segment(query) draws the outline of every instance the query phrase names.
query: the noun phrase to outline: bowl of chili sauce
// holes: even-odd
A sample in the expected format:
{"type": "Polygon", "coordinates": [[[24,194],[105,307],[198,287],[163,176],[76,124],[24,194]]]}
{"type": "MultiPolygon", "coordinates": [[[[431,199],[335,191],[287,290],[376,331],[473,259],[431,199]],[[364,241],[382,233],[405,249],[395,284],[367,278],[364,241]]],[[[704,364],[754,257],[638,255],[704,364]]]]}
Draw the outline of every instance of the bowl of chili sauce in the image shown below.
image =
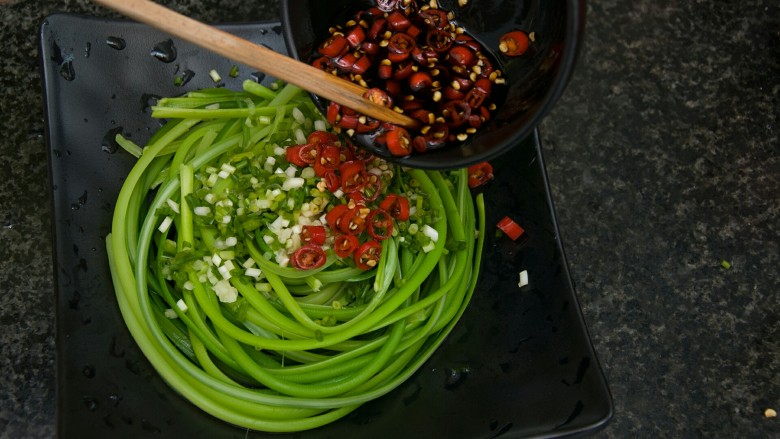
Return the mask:
{"type": "Polygon", "coordinates": [[[404,166],[429,169],[449,169],[463,167],[493,159],[505,153],[531,134],[561,95],[573,71],[584,26],[584,0],[528,0],[524,1],[456,0],[417,1],[413,0],[280,0],[281,16],[286,44],[291,56],[364,86],[376,95],[368,97],[420,121],[420,128],[407,130],[373,120],[314,95],[315,102],[336,129],[352,137],[358,144],[376,155],[404,166]]]}

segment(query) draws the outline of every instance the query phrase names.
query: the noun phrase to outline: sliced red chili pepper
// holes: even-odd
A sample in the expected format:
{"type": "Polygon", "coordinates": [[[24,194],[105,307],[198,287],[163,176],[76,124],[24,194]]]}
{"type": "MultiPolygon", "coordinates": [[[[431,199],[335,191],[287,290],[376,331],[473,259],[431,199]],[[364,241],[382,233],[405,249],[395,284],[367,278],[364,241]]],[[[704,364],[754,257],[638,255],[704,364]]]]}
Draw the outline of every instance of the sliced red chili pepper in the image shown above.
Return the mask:
{"type": "Polygon", "coordinates": [[[482,116],[481,116],[477,114],[473,114],[469,116],[469,126],[473,128],[478,128],[482,126],[482,116]]]}
{"type": "Polygon", "coordinates": [[[357,133],[367,133],[372,132],[379,128],[382,123],[378,120],[374,119],[367,116],[362,116],[358,118],[358,123],[355,129],[357,133]]]}
{"type": "Polygon", "coordinates": [[[432,8],[427,9],[419,11],[419,16],[422,17],[424,23],[431,28],[442,29],[449,23],[449,19],[447,15],[446,11],[440,9],[432,8]]]}
{"type": "Polygon", "coordinates": [[[382,79],[388,79],[392,77],[393,73],[393,67],[389,60],[380,64],[377,69],[377,76],[382,79]]]}
{"type": "Polygon", "coordinates": [[[320,145],[334,143],[338,142],[340,140],[336,134],[325,131],[316,130],[309,134],[307,138],[307,143],[315,145],[320,145]]]}
{"type": "Polygon", "coordinates": [[[348,161],[339,165],[339,172],[341,176],[342,188],[346,193],[362,190],[366,183],[366,169],[365,162],[361,161],[348,161]]]}
{"type": "Polygon", "coordinates": [[[304,145],[293,145],[295,146],[290,146],[286,148],[286,159],[288,162],[300,167],[305,167],[309,164],[302,159],[300,154],[302,149],[304,145]]]}
{"type": "Polygon", "coordinates": [[[409,116],[415,119],[420,121],[422,124],[427,125],[431,123],[435,120],[435,115],[430,111],[420,108],[422,109],[418,109],[412,110],[408,112],[409,116]]]}
{"type": "Polygon", "coordinates": [[[379,44],[375,42],[366,40],[362,43],[360,47],[362,51],[369,55],[376,55],[379,53],[380,49],[381,48],[379,44]]]}
{"type": "Polygon", "coordinates": [[[330,170],[325,172],[322,178],[325,183],[326,187],[331,193],[335,193],[337,191],[341,188],[341,179],[338,173],[334,171],[330,170]]]}
{"type": "Polygon", "coordinates": [[[402,81],[409,77],[415,70],[415,66],[413,62],[404,62],[397,64],[393,70],[392,78],[397,81],[402,81]]]}
{"type": "Polygon", "coordinates": [[[358,247],[354,254],[354,261],[357,267],[362,270],[369,270],[377,266],[380,260],[382,247],[380,243],[374,240],[369,240],[358,247]]]}
{"type": "Polygon", "coordinates": [[[485,94],[489,94],[490,93],[492,88],[492,84],[490,80],[486,78],[479,78],[474,84],[474,88],[479,90],[485,93],[485,94]]]}
{"type": "Polygon", "coordinates": [[[394,218],[399,221],[405,221],[409,219],[410,213],[410,207],[408,199],[405,196],[389,193],[380,204],[380,209],[386,211],[394,218]]]}
{"type": "Polygon", "coordinates": [[[368,215],[366,220],[367,224],[367,231],[371,237],[380,241],[389,238],[392,234],[394,225],[392,217],[387,211],[380,209],[373,209],[368,215]]]}
{"type": "Polygon", "coordinates": [[[411,21],[404,14],[397,10],[391,11],[387,17],[389,27],[394,30],[403,32],[407,30],[411,25],[411,21]]]}
{"type": "Polygon", "coordinates": [[[508,56],[519,56],[526,52],[529,46],[529,37],[524,31],[516,30],[507,33],[502,36],[499,41],[499,50],[504,54],[508,56]]]}
{"type": "MultiPolygon", "coordinates": [[[[402,88],[400,83],[397,80],[389,79],[385,83],[385,87],[384,87],[387,92],[389,96],[393,97],[398,96],[401,92],[402,88]]],[[[392,71],[392,66],[391,69],[392,71]]]]}
{"type": "Polygon", "coordinates": [[[472,109],[474,109],[482,106],[488,94],[477,88],[472,88],[468,92],[463,99],[472,109]]]}
{"type": "Polygon", "coordinates": [[[351,153],[351,159],[345,161],[351,160],[364,161],[372,160],[374,157],[370,152],[365,149],[357,147],[348,139],[345,139],[345,147],[349,149],[351,153]]]}
{"type": "Polygon", "coordinates": [[[313,244],[309,244],[300,248],[294,252],[291,258],[291,264],[296,268],[304,270],[316,269],[324,265],[327,258],[325,251],[319,245],[313,244]]]}
{"type": "Polygon", "coordinates": [[[419,99],[415,99],[414,99],[413,95],[411,99],[405,99],[400,103],[400,107],[406,112],[411,112],[423,108],[423,103],[419,99]]]}
{"type": "Polygon", "coordinates": [[[338,225],[338,230],[344,233],[358,235],[364,231],[366,227],[366,218],[370,210],[365,205],[359,204],[352,208],[348,208],[342,215],[338,225]]]}
{"type": "Polygon", "coordinates": [[[338,204],[329,210],[326,214],[326,221],[330,229],[335,232],[339,230],[340,223],[344,213],[349,210],[348,206],[344,204],[338,204]]]}
{"type": "Polygon", "coordinates": [[[414,150],[418,152],[419,153],[424,153],[428,151],[428,145],[426,140],[424,136],[420,135],[414,137],[412,143],[414,150]]]}
{"type": "Polygon", "coordinates": [[[441,29],[433,29],[428,32],[426,36],[426,44],[436,52],[441,53],[447,52],[453,44],[454,40],[452,33],[441,29]]]}
{"type": "Polygon", "coordinates": [[[477,59],[475,52],[471,48],[464,45],[456,45],[449,50],[449,59],[450,63],[461,66],[465,67],[469,67],[475,64],[477,59]]]}
{"type": "Polygon", "coordinates": [[[349,73],[357,61],[357,57],[352,53],[347,53],[342,56],[338,58],[333,59],[335,66],[341,71],[349,73]]]}
{"type": "Polygon", "coordinates": [[[431,87],[433,81],[432,78],[428,72],[423,72],[419,71],[412,74],[409,78],[409,86],[412,91],[417,92],[424,89],[431,87]]]}
{"type": "Polygon", "coordinates": [[[357,128],[359,121],[359,117],[355,114],[348,114],[342,113],[341,117],[337,125],[341,128],[346,129],[353,129],[357,128]]]}
{"type": "Polygon", "coordinates": [[[325,144],[321,146],[319,155],[315,161],[314,166],[315,176],[323,177],[327,171],[333,171],[337,169],[340,164],[340,147],[333,144],[325,144]]]}
{"type": "Polygon", "coordinates": [[[382,182],[381,178],[377,175],[372,173],[367,173],[366,183],[362,189],[360,193],[362,194],[362,200],[366,202],[372,202],[377,199],[381,191],[382,186],[382,182]]]}
{"type": "Polygon", "coordinates": [[[321,245],[325,243],[326,237],[326,230],[324,226],[320,225],[303,225],[301,231],[301,239],[304,243],[321,245]]]}
{"type": "Polygon", "coordinates": [[[300,159],[308,165],[314,164],[319,156],[321,148],[321,146],[308,143],[301,146],[300,153],[300,159]]]}
{"type": "Polygon", "coordinates": [[[329,123],[334,126],[338,123],[341,117],[341,106],[334,102],[330,102],[328,106],[327,111],[326,118],[329,123]]]}
{"type": "Polygon", "coordinates": [[[442,115],[445,119],[449,127],[454,128],[459,126],[466,122],[471,112],[471,107],[465,101],[459,100],[461,101],[450,101],[445,104],[442,111],[442,115]]]}
{"type": "Polygon", "coordinates": [[[362,44],[366,37],[365,31],[362,26],[357,25],[350,28],[345,37],[351,47],[356,48],[362,44]]]}
{"type": "Polygon", "coordinates": [[[366,73],[372,64],[371,58],[368,56],[360,56],[355,62],[352,66],[351,71],[353,73],[362,75],[366,73]]]}
{"type": "Polygon", "coordinates": [[[516,240],[524,233],[524,229],[517,223],[507,215],[498,222],[497,227],[512,240],[516,240]]]}
{"type": "Polygon", "coordinates": [[[331,71],[334,67],[331,59],[325,56],[323,56],[316,59],[312,62],[312,66],[320,70],[327,71],[331,71]]]}
{"type": "Polygon", "coordinates": [[[487,58],[482,58],[481,72],[480,76],[487,78],[495,71],[495,69],[493,65],[487,58]]]}
{"type": "Polygon", "coordinates": [[[392,99],[387,93],[387,92],[378,88],[371,88],[364,93],[363,97],[373,103],[387,107],[392,107],[392,99]]]}
{"type": "Polygon", "coordinates": [[[416,42],[410,35],[403,33],[394,33],[390,39],[387,46],[388,52],[388,58],[393,62],[399,62],[408,58],[412,51],[416,46],[416,42]]]}
{"type": "Polygon", "coordinates": [[[468,167],[467,171],[468,177],[468,184],[470,188],[474,188],[483,185],[494,178],[493,169],[492,165],[487,162],[483,162],[468,167]]]}
{"type": "Polygon", "coordinates": [[[387,148],[390,153],[395,156],[405,156],[411,153],[412,147],[412,140],[407,130],[401,127],[395,127],[386,133],[387,148]]]}
{"type": "Polygon", "coordinates": [[[461,100],[465,98],[465,94],[462,92],[453,88],[452,86],[446,86],[442,91],[444,98],[448,101],[456,101],[461,100]]]}
{"type": "Polygon", "coordinates": [[[470,78],[462,77],[454,77],[450,83],[459,90],[465,93],[467,91],[472,87],[474,83],[472,82],[470,78]]]}
{"type": "Polygon", "coordinates": [[[387,20],[383,18],[376,18],[369,29],[369,34],[368,32],[369,37],[373,40],[377,40],[379,36],[384,33],[387,25],[387,20]]]}
{"type": "Polygon", "coordinates": [[[416,25],[412,24],[407,28],[405,32],[413,38],[417,40],[418,36],[422,33],[422,30],[418,27],[416,25]]]}
{"type": "Polygon", "coordinates": [[[482,124],[483,123],[483,119],[480,115],[476,114],[471,114],[468,119],[469,126],[473,128],[479,128],[482,124]]]}
{"type": "Polygon", "coordinates": [[[345,258],[351,255],[359,245],[359,241],[357,236],[349,234],[340,234],[335,237],[334,242],[333,248],[335,253],[338,257],[345,258]]]}
{"type": "Polygon", "coordinates": [[[430,126],[425,135],[415,137],[413,141],[413,146],[417,152],[425,152],[429,150],[441,148],[441,147],[445,146],[448,140],[449,132],[448,126],[446,124],[437,122],[430,126]]]}
{"type": "Polygon", "coordinates": [[[348,40],[342,35],[338,34],[334,34],[324,41],[318,48],[318,52],[324,56],[331,58],[339,57],[348,50],[348,40]]]}

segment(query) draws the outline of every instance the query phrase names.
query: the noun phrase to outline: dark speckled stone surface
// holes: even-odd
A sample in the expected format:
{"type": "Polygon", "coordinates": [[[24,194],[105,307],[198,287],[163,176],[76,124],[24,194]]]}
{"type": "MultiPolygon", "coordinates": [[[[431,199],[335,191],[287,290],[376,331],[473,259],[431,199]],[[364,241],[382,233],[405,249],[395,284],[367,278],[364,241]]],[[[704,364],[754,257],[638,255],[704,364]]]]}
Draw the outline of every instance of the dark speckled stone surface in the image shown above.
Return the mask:
{"type": "MultiPolygon", "coordinates": [[[[780,437],[780,418],[764,418],[765,408],[780,409],[780,158],[778,137],[780,106],[780,12],[776,0],[638,1],[592,0],[588,3],[586,39],[575,75],[560,103],[542,125],[542,137],[562,235],[586,320],[615,400],[615,420],[596,437],[780,437]],[[729,271],[721,267],[722,259],[732,262],[729,271]]],[[[0,395],[0,437],[54,437],[55,385],[54,354],[54,307],[48,173],[38,58],[38,30],[45,15],[58,11],[113,15],[85,1],[16,1],[0,7],[0,113],[0,395]]],[[[163,2],[200,20],[225,22],[275,18],[278,13],[275,1],[193,1],[163,2]]]]}

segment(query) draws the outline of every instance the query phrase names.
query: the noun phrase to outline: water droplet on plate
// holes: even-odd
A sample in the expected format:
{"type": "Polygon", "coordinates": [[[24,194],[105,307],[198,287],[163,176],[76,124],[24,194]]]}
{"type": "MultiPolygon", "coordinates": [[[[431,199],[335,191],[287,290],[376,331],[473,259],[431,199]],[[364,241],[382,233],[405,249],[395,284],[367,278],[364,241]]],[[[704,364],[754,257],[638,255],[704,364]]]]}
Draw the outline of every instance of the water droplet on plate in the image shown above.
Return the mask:
{"type": "Polygon", "coordinates": [[[101,149],[105,152],[112,154],[116,152],[120,147],[116,140],[116,136],[121,133],[123,127],[119,126],[111,129],[107,131],[102,140],[101,149]]]}
{"type": "Polygon", "coordinates": [[[89,42],[88,41],[85,45],[84,56],[85,58],[89,58],[91,50],[91,43],[89,42]]]}
{"type": "Polygon", "coordinates": [[[85,395],[82,399],[84,403],[88,410],[93,411],[97,410],[98,404],[98,403],[96,399],[92,397],[86,396],[85,395]]]}
{"type": "Polygon", "coordinates": [[[191,70],[187,69],[177,74],[174,78],[174,85],[179,86],[183,86],[187,84],[196,74],[191,70]]]}
{"type": "Polygon", "coordinates": [[[114,407],[118,406],[122,399],[121,395],[119,395],[115,393],[111,393],[110,395],[109,393],[109,400],[113,402],[114,407]]]}
{"type": "Polygon", "coordinates": [[[156,105],[157,101],[161,98],[161,96],[154,94],[143,93],[141,96],[142,113],[146,113],[151,106],[156,105]]]}
{"type": "Polygon", "coordinates": [[[171,39],[169,39],[164,41],[158,42],[154,47],[150,53],[152,56],[165,63],[169,63],[175,60],[177,56],[177,52],[173,42],[171,39]]]}
{"type": "Polygon", "coordinates": [[[82,372],[83,375],[88,378],[93,378],[95,375],[95,370],[94,366],[88,364],[83,367],[82,372]]]}
{"type": "Polygon", "coordinates": [[[462,384],[466,379],[470,371],[469,367],[462,367],[460,368],[446,369],[445,374],[446,372],[445,387],[448,390],[452,390],[456,388],[462,384]]]}
{"type": "Polygon", "coordinates": [[[256,82],[260,83],[264,80],[266,76],[265,73],[257,71],[258,72],[254,72],[250,75],[252,79],[256,82]]]}
{"type": "Polygon", "coordinates": [[[73,81],[75,78],[75,71],[72,60],[68,60],[61,64],[59,70],[60,75],[67,81],[73,81]]]}
{"type": "Polygon", "coordinates": [[[116,50],[122,50],[126,47],[126,43],[124,39],[119,37],[111,36],[109,36],[106,40],[106,44],[110,47],[116,50]]]}
{"type": "Polygon", "coordinates": [[[80,292],[76,290],[68,301],[68,305],[70,309],[75,310],[79,309],[79,303],[81,298],[80,293],[80,292]]]}

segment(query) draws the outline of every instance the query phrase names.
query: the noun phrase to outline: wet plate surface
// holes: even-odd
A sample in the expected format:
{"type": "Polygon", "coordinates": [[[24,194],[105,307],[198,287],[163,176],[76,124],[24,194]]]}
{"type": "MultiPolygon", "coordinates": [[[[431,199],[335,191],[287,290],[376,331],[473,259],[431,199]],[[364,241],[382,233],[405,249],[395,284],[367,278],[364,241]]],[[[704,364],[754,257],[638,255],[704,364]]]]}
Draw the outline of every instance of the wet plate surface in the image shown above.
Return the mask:
{"type": "MultiPolygon", "coordinates": [[[[126,329],[116,306],[103,241],[109,230],[115,197],[134,160],[107,141],[118,131],[141,145],[160,124],[149,117],[148,105],[155,96],[167,96],[214,85],[207,72],[214,68],[221,74],[225,86],[235,88],[254,73],[241,65],[236,79],[227,74],[234,64],[141,25],[70,15],[54,15],[43,24],[41,39],[53,196],[57,299],[58,435],[63,438],[156,436],[183,437],[257,438],[279,436],[242,430],[210,417],[187,402],[163,382],[142,355],[126,329]],[[173,85],[177,76],[190,80],[183,86],[173,85]]],[[[488,235],[482,278],[469,308],[448,339],[424,367],[397,390],[325,428],[294,435],[300,438],[373,437],[433,438],[550,437],[588,433],[604,425],[612,415],[611,399],[584,325],[560,244],[537,136],[533,136],[496,162],[497,179],[486,188],[489,231],[505,214],[513,217],[527,230],[527,239],[521,242],[488,235]],[[518,272],[528,269],[530,285],[518,289],[518,272]]],[[[281,29],[276,22],[224,26],[226,30],[283,52],[281,29]]]]}

